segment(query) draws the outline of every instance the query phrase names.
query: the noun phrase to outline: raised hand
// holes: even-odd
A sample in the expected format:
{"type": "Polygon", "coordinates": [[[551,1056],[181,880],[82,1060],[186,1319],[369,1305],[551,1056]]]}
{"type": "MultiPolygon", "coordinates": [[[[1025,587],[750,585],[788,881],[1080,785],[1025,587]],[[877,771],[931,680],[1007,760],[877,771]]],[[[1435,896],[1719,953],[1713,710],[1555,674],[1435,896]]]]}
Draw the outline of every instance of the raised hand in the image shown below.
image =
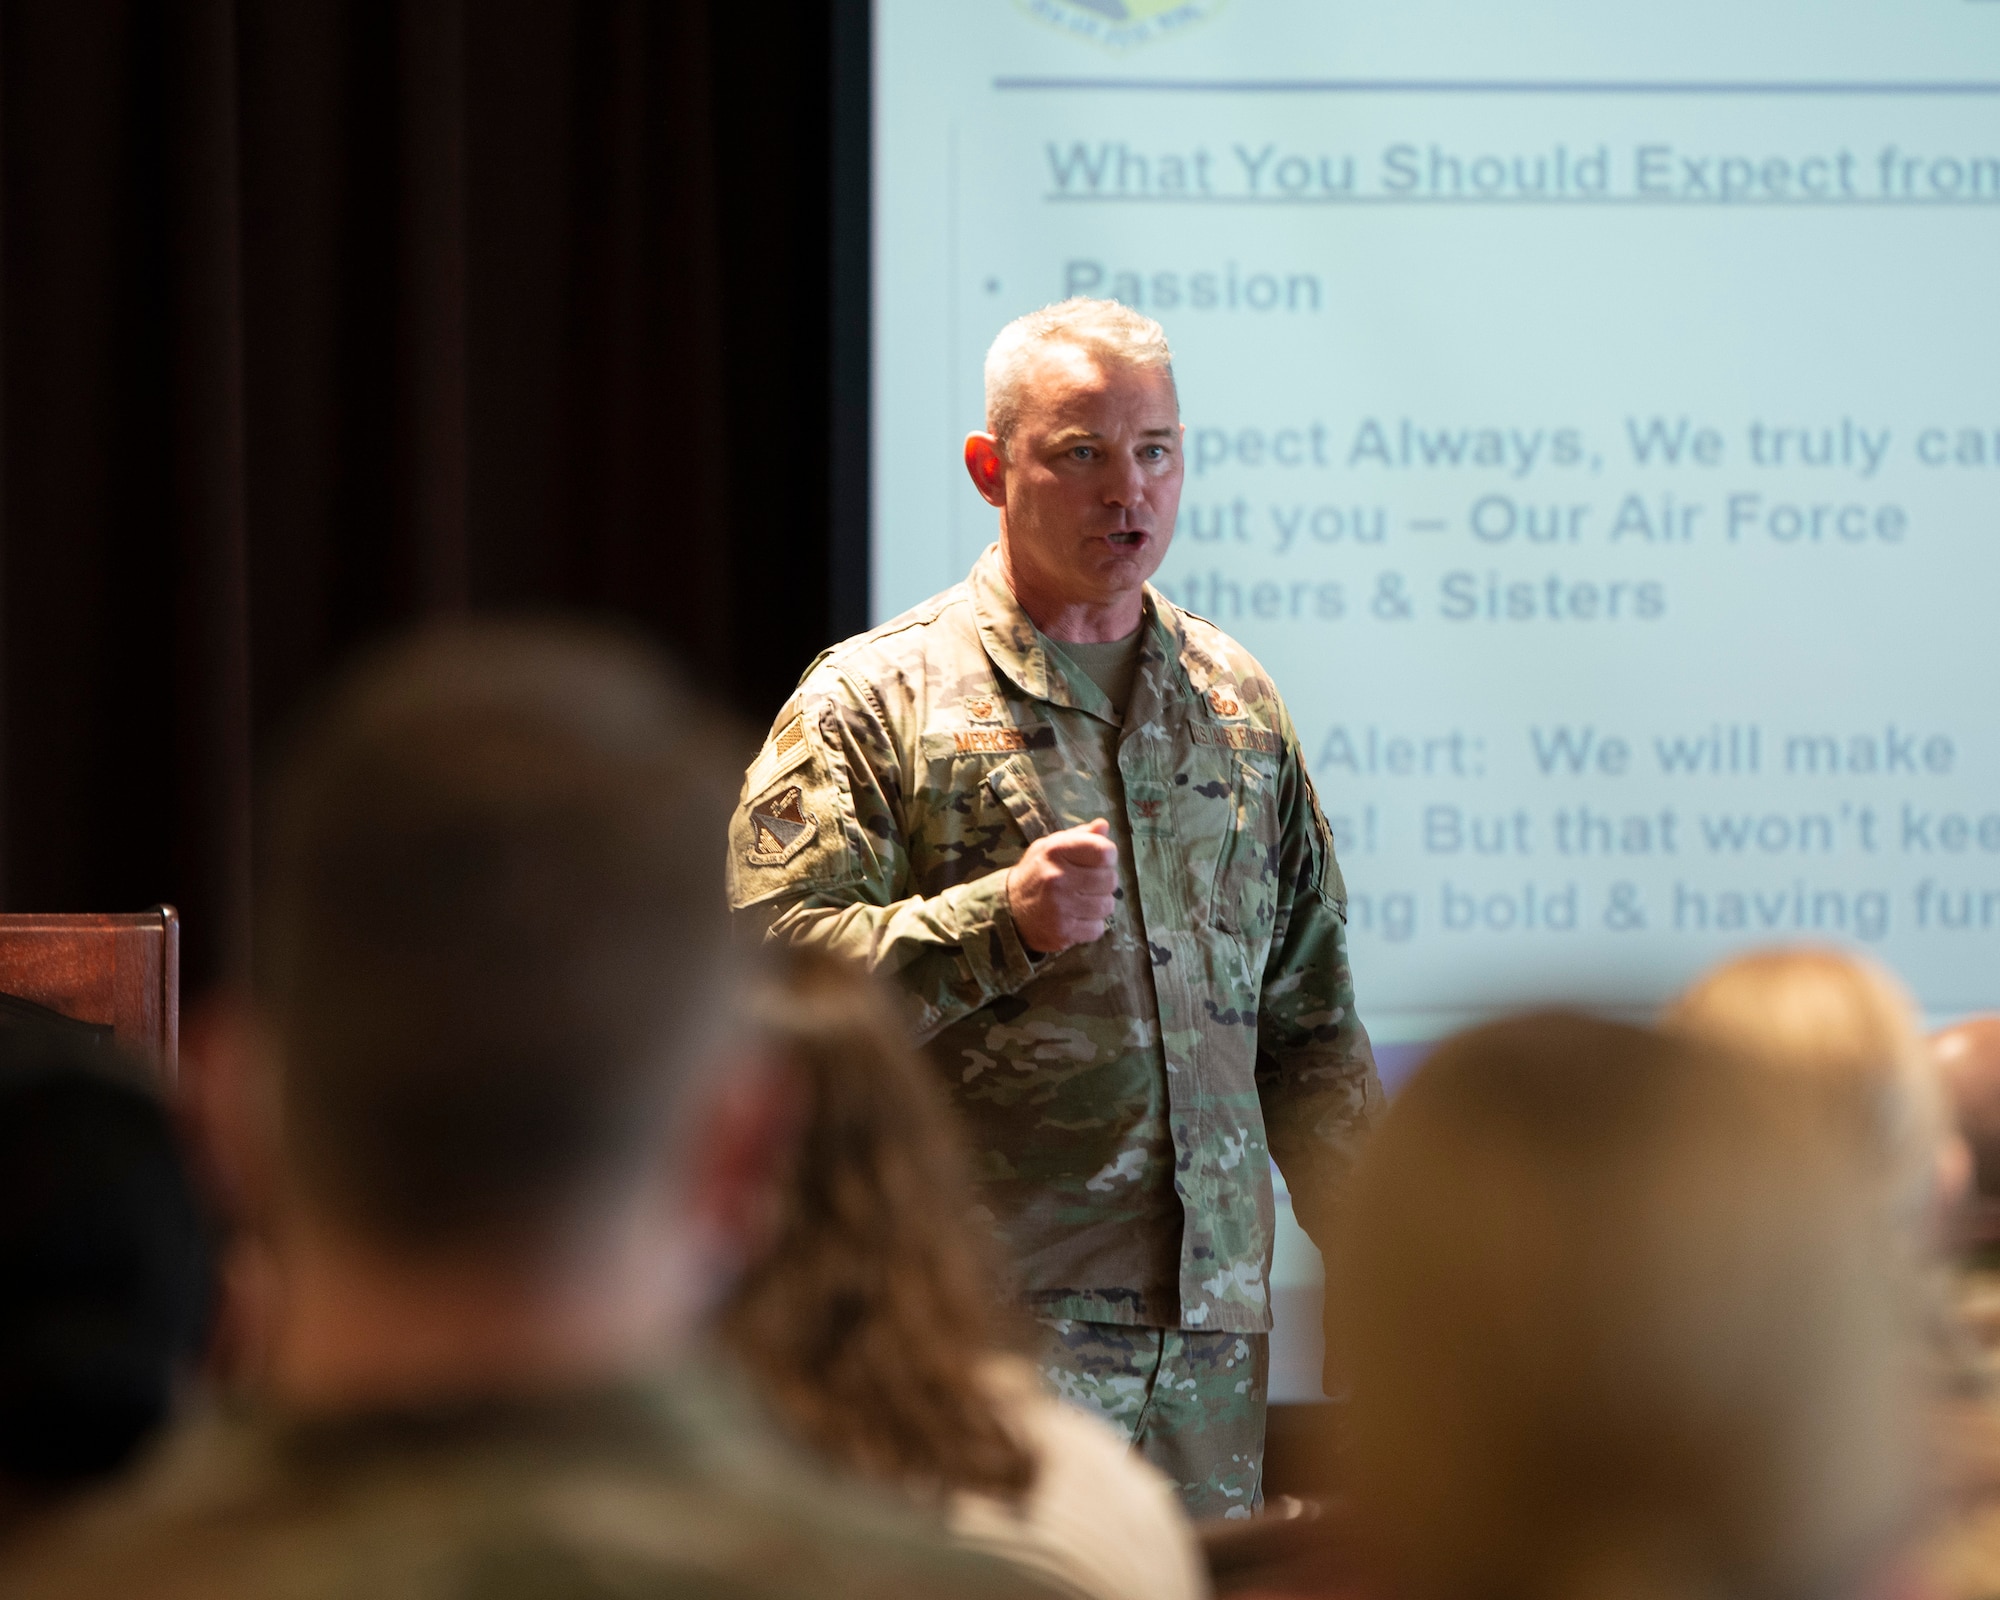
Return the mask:
{"type": "Polygon", "coordinates": [[[1009,907],[1022,941],[1032,950],[1046,955],[1102,937],[1115,910],[1117,845],[1109,838],[1110,824],[1101,817],[1083,826],[1048,834],[1034,841],[1010,873],[1007,886],[1009,907]]]}

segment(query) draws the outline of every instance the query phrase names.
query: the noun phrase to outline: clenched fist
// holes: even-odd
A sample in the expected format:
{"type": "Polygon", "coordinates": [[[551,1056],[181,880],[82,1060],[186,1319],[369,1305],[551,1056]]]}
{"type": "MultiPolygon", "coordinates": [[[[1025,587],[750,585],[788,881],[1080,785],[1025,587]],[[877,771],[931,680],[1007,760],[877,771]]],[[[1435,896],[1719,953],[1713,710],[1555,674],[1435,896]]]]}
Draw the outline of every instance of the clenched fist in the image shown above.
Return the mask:
{"type": "Polygon", "coordinates": [[[1008,905],[1023,943],[1038,953],[1049,954],[1100,938],[1115,909],[1117,846],[1108,836],[1111,825],[1101,817],[1084,826],[1049,834],[1035,840],[1011,870],[1007,884],[1008,905]]]}

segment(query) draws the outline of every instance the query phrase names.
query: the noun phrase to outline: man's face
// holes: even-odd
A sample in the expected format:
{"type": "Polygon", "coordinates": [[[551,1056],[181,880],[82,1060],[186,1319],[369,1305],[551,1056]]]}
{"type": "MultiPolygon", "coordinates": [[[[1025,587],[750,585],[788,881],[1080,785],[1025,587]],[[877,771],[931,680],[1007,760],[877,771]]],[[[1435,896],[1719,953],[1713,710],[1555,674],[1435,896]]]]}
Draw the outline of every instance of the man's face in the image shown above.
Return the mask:
{"type": "Polygon", "coordinates": [[[1021,413],[1004,451],[989,460],[976,446],[986,435],[968,442],[967,464],[983,496],[1002,509],[1001,539],[1012,571],[1071,604],[1106,604],[1134,594],[1159,567],[1172,537],[1183,480],[1182,430],[1171,380],[1163,371],[1126,368],[1102,362],[1074,346],[1050,345],[1037,352],[1029,371],[1021,413]]]}

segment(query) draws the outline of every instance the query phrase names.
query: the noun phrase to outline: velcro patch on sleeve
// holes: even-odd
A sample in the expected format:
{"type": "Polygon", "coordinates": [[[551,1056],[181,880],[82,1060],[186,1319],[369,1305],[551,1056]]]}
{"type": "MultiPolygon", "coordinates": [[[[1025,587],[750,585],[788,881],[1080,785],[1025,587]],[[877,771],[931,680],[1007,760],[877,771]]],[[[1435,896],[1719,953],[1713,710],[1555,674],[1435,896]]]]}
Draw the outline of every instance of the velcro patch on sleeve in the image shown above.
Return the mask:
{"type": "Polygon", "coordinates": [[[1347,914],[1348,900],[1344,877],[1336,856],[1332,831],[1309,775],[1302,774],[1318,847],[1313,853],[1319,865],[1314,886],[1321,898],[1345,922],[1347,914]]]}
{"type": "Polygon", "coordinates": [[[1276,756],[1282,753],[1282,743],[1279,735],[1272,730],[1248,726],[1223,725],[1211,726],[1196,722],[1189,727],[1193,743],[1218,746],[1276,756]]]}
{"type": "Polygon", "coordinates": [[[750,841],[744,857],[752,865],[769,866],[782,864],[798,854],[817,835],[818,819],[803,807],[803,790],[793,784],[757,802],[750,810],[750,841]]]}
{"type": "Polygon", "coordinates": [[[812,759],[813,747],[809,738],[804,713],[794,713],[775,729],[752,765],[748,781],[754,787],[766,786],[812,759]]]}

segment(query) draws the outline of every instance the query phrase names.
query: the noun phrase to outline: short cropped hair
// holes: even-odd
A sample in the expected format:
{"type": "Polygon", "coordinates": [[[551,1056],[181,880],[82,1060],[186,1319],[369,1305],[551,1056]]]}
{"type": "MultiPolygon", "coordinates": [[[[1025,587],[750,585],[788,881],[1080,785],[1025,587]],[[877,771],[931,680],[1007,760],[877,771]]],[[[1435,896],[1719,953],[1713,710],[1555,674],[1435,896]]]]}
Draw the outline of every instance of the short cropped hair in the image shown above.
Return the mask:
{"type": "Polygon", "coordinates": [[[733,725],[640,643],[573,625],[490,623],[448,626],[382,650],[345,676],[298,730],[270,788],[257,947],[259,1000],[277,1036],[286,1155],[310,1201],[362,1237],[418,1253],[519,1246],[567,1227],[657,1159],[699,1066],[713,1056],[730,973],[720,850],[743,750],[733,725]]]}
{"type": "Polygon", "coordinates": [[[1349,1438],[1354,1489],[1413,1600],[1466,1595],[1512,1600],[1597,1591],[1831,1598],[1852,1587],[1906,1532],[1919,1446],[1907,1275],[1869,1179],[1825,1118],[1773,1074],[1698,1042],[1574,1015],[1546,1014],[1490,1025],[1444,1043],[1404,1087],[1357,1165],[1329,1278],[1341,1287],[1329,1321],[1352,1394],[1349,1438]]]}
{"type": "Polygon", "coordinates": [[[1006,325],[995,338],[984,361],[986,429],[1004,448],[1025,407],[1025,388],[1033,357],[1044,347],[1057,344],[1083,350],[1103,363],[1129,369],[1162,371],[1173,384],[1172,357],[1165,331],[1158,322],[1113,300],[1073,297],[1025,314],[1006,325]]]}

